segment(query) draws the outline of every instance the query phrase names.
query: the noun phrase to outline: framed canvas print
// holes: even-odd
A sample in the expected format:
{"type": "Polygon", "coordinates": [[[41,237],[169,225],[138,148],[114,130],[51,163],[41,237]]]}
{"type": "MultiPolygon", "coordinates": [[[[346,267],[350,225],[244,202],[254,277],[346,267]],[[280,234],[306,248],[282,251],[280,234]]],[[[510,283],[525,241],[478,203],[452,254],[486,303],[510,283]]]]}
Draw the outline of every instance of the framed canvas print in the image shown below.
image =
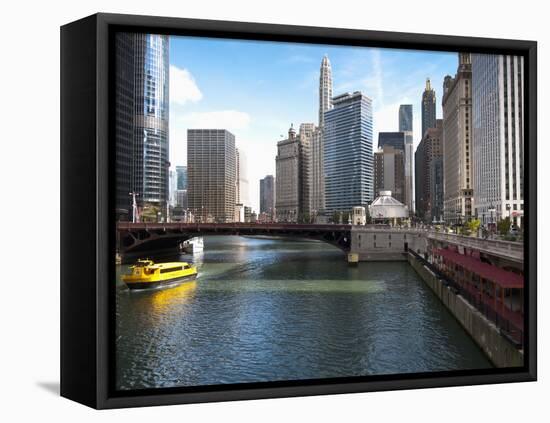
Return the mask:
{"type": "Polygon", "coordinates": [[[536,380],[536,42],[106,14],[97,14],[61,27],[61,394],[94,408],[107,408],[536,380]]]}

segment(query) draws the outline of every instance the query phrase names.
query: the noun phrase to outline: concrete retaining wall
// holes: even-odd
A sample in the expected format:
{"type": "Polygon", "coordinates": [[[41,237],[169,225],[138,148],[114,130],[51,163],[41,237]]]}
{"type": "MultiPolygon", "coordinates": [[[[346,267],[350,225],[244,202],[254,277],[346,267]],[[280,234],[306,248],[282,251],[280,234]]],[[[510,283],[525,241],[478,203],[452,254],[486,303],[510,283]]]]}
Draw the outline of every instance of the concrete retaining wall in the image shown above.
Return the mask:
{"type": "Polygon", "coordinates": [[[412,254],[408,254],[408,258],[409,262],[415,270],[471,336],[474,340],[481,348],[496,367],[508,367],[523,366],[523,352],[517,349],[513,344],[500,334],[498,328],[471,305],[461,296],[456,294],[442,283],[433,272],[427,268],[416,258],[412,254]]]}
{"type": "Polygon", "coordinates": [[[357,255],[359,261],[407,261],[407,256],[406,251],[410,249],[419,254],[424,254],[427,250],[427,231],[404,229],[375,229],[359,226],[353,226],[351,233],[351,247],[350,252],[357,255]]]}

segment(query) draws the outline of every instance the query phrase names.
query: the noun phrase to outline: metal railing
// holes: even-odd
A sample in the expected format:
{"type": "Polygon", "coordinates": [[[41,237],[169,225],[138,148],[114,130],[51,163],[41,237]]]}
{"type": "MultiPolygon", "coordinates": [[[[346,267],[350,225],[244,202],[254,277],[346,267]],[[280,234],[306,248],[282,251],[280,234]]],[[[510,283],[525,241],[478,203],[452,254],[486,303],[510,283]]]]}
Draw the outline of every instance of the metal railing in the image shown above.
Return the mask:
{"type": "Polygon", "coordinates": [[[523,260],[524,256],[524,244],[520,242],[504,241],[500,240],[476,238],[460,235],[435,232],[429,232],[428,236],[429,238],[450,243],[488,252],[506,257],[523,260]]]}

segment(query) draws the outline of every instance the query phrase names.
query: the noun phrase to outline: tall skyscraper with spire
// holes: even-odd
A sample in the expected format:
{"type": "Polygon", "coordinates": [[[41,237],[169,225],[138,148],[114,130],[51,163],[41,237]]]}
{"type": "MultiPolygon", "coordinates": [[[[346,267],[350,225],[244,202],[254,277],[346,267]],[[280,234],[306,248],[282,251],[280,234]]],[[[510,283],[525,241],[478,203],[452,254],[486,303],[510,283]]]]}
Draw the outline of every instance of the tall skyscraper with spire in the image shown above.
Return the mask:
{"type": "Polygon", "coordinates": [[[320,69],[319,92],[319,127],[322,128],[324,127],[324,113],[328,110],[333,108],[332,102],[333,92],[333,85],[331,65],[329,59],[327,55],[325,55],[322,60],[320,69]]]}
{"type": "Polygon", "coordinates": [[[421,136],[423,137],[428,128],[436,128],[436,97],[435,90],[432,89],[430,80],[428,77],[426,81],[426,86],[422,96],[422,132],[421,136]]]}
{"type": "Polygon", "coordinates": [[[319,89],[319,126],[313,133],[311,145],[311,160],[310,169],[311,191],[310,195],[311,203],[311,211],[314,218],[323,211],[325,206],[324,187],[324,124],[325,113],[333,108],[332,100],[333,94],[333,85],[331,65],[328,57],[326,54],[322,60],[320,68],[319,89]]]}

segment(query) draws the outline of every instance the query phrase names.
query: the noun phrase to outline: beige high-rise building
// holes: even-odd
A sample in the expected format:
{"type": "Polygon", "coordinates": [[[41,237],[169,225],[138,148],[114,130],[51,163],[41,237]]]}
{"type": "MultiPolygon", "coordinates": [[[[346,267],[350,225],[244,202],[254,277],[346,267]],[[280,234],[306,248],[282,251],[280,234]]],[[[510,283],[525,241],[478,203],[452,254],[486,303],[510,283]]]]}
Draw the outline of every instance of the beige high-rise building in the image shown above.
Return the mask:
{"type": "Polygon", "coordinates": [[[309,151],[314,130],[314,124],[301,124],[299,136],[292,125],[288,132],[288,138],[277,143],[276,172],[276,187],[275,191],[276,199],[275,205],[277,220],[281,222],[297,222],[310,221],[310,187],[309,166],[310,162],[309,151]]]}
{"type": "Polygon", "coordinates": [[[392,191],[391,196],[403,204],[405,199],[404,156],[404,151],[401,149],[397,149],[392,146],[385,145],[374,153],[374,198],[378,197],[381,191],[392,191]]]}
{"type": "Polygon", "coordinates": [[[311,219],[312,199],[312,145],[315,137],[316,127],[314,123],[302,123],[299,128],[299,137],[301,149],[301,212],[303,221],[308,221],[311,219]]]}
{"type": "Polygon", "coordinates": [[[311,172],[311,212],[314,217],[323,212],[325,206],[324,193],[324,185],[323,148],[324,130],[321,128],[316,128],[313,134],[311,145],[311,164],[310,168],[311,172]]]}
{"type": "Polygon", "coordinates": [[[459,53],[459,64],[455,77],[445,76],[443,87],[444,92],[442,101],[443,111],[443,161],[444,183],[444,219],[447,224],[462,223],[472,218],[473,214],[472,146],[472,74],[471,55],[467,53],[459,53]]]}
{"type": "Polygon", "coordinates": [[[314,218],[324,211],[325,206],[324,159],[324,116],[325,112],[332,109],[333,85],[331,65],[327,55],[325,55],[322,60],[320,69],[319,86],[319,126],[314,129],[313,136],[311,141],[310,158],[310,178],[311,182],[310,197],[311,215],[314,218]]]}
{"type": "Polygon", "coordinates": [[[187,135],[188,206],[196,221],[205,222],[233,222],[235,218],[236,192],[236,161],[235,136],[227,130],[221,129],[188,129],[187,135]]]}

